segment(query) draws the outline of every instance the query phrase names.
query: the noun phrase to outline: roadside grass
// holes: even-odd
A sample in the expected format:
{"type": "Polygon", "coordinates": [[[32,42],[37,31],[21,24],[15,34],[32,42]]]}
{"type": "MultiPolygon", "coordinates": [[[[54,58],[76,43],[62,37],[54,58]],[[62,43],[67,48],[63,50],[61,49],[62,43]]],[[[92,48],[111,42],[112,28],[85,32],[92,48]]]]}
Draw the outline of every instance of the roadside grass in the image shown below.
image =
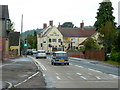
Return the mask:
{"type": "Polygon", "coordinates": [[[120,62],[119,62],[108,60],[109,61],[104,61],[102,62],[107,63],[115,65],[120,65],[120,62]]]}

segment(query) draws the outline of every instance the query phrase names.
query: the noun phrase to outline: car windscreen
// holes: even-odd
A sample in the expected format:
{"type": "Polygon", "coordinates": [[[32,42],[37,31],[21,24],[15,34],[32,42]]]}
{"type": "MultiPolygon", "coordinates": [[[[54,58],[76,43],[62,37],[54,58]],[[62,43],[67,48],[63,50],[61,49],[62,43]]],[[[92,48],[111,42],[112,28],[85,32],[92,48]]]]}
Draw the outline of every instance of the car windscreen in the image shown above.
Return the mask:
{"type": "Polygon", "coordinates": [[[38,51],[38,53],[45,53],[45,51],[38,51]]]}
{"type": "Polygon", "coordinates": [[[55,56],[62,57],[66,57],[67,55],[67,53],[56,53],[55,56]]]}

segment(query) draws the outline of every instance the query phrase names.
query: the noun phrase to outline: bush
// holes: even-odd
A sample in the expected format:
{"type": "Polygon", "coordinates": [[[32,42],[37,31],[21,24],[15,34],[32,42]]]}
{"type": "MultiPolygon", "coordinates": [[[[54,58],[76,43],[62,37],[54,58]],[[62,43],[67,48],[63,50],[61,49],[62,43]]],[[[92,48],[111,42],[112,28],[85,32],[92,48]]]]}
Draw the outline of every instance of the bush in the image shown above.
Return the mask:
{"type": "Polygon", "coordinates": [[[85,47],[83,46],[81,46],[78,50],[78,51],[83,52],[85,51],[85,47]]]}
{"type": "Polygon", "coordinates": [[[111,60],[114,61],[120,62],[120,52],[112,51],[111,56],[111,60]]]}

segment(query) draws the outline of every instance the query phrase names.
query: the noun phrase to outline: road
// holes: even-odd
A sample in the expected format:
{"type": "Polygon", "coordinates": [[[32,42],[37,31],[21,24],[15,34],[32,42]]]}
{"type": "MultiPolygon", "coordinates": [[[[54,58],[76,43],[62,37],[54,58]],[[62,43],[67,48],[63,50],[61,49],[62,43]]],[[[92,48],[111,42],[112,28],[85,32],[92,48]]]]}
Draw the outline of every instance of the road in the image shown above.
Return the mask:
{"type": "Polygon", "coordinates": [[[47,88],[118,88],[118,76],[112,74],[104,73],[100,71],[93,69],[89,68],[89,65],[88,67],[81,65],[78,63],[80,61],[75,61],[71,59],[70,61],[70,65],[69,66],[67,65],[54,65],[56,66],[50,64],[51,57],[49,57],[46,59],[36,59],[33,57],[32,57],[40,66],[42,70],[43,74],[44,77],[47,85],[47,88]]]}

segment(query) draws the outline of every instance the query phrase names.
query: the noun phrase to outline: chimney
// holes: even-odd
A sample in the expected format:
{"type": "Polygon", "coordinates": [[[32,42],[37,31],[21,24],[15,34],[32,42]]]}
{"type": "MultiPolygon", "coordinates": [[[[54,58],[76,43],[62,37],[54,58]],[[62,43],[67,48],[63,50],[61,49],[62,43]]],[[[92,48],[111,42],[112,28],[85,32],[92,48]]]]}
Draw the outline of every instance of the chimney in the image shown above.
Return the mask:
{"type": "Polygon", "coordinates": [[[47,28],[47,24],[45,22],[43,25],[43,29],[47,28]]]}
{"type": "Polygon", "coordinates": [[[53,21],[49,21],[49,25],[52,26],[53,26],[53,21]]]}
{"type": "Polygon", "coordinates": [[[83,19],[81,24],[80,22],[80,26],[81,30],[84,30],[84,24],[83,19]]]}

